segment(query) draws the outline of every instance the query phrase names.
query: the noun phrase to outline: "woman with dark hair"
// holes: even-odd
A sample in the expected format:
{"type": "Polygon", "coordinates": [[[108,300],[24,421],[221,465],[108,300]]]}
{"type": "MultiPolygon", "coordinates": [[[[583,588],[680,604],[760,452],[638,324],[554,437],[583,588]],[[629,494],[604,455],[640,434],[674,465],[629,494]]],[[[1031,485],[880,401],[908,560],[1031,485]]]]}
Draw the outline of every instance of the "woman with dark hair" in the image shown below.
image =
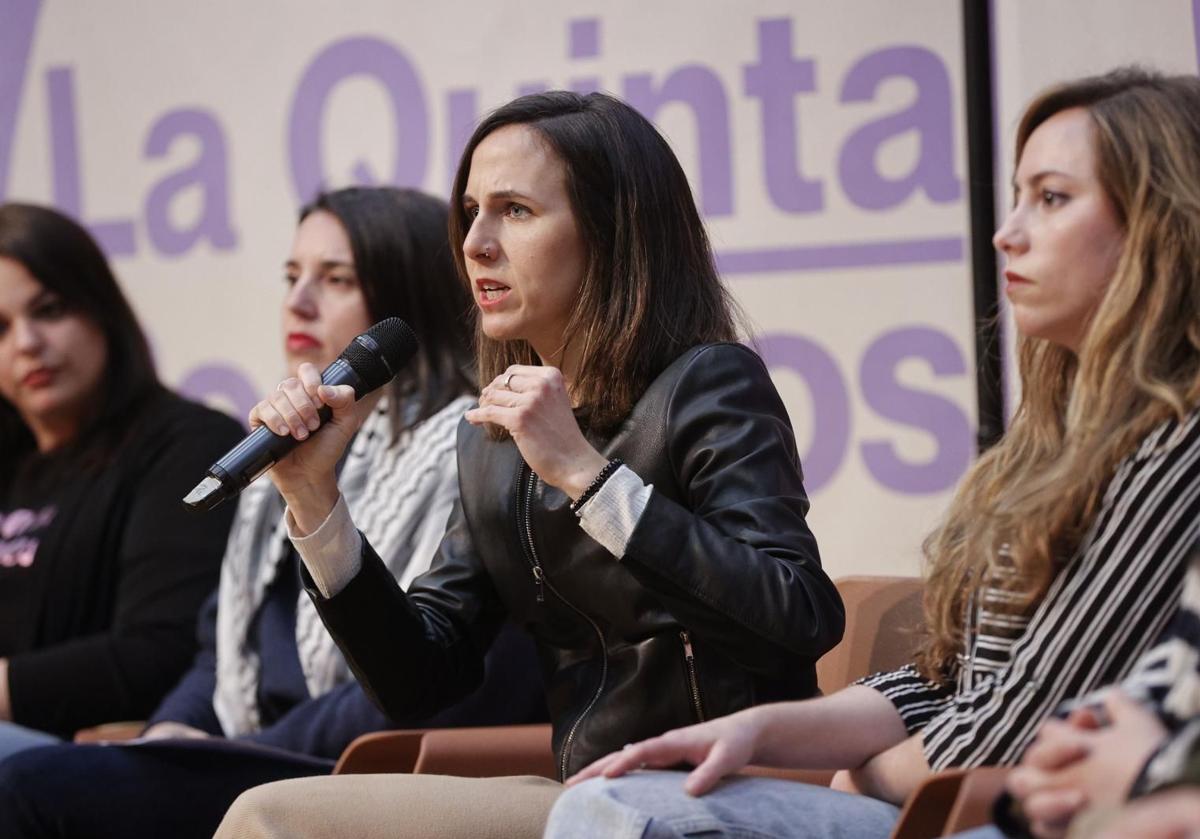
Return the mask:
{"type": "Polygon", "coordinates": [[[1021,401],[1005,437],[966,474],[943,524],[926,540],[925,636],[914,663],[892,672],[875,674],[829,697],[759,707],[653,738],[602,759],[578,775],[555,807],[547,837],[676,837],[700,830],[768,837],[888,837],[906,798],[934,770],[1016,764],[1060,702],[1121,679],[1165,628],[1181,593],[1189,552],[1200,531],[1200,79],[1131,69],[1068,82],[1043,92],[1027,107],[1018,129],[1012,207],[992,241],[1005,258],[1006,291],[1020,336],[1021,401]],[[831,789],[762,778],[732,777],[748,764],[839,769],[831,789]],[[696,767],[690,773],[637,771],[685,764],[696,767]]]}
{"type": "MultiPolygon", "coordinates": [[[[453,187],[450,230],[460,273],[475,297],[481,394],[458,438],[461,502],[447,525],[433,568],[404,594],[388,577],[339,497],[332,469],[358,423],[346,390],[322,387],[316,368],[306,366],[251,412],[251,420],[281,434],[303,431],[326,403],[335,417],[302,452],[278,464],[271,474],[288,504],[291,538],[302,556],[313,601],[361,680],[392,714],[434,710],[469,690],[479,679],[481,658],[506,616],[530,632],[540,649],[558,766],[563,777],[632,739],[771,699],[816,694],[814,661],[840,639],[844,615],[836,591],[820,567],[790,422],[762,361],[735,339],[733,305],[723,288],[686,177],[666,142],[650,123],[624,103],[604,95],[555,92],[518,98],[484,119],[466,146],[453,187]]],[[[530,778],[514,782],[358,776],[271,784],[240,797],[220,835],[336,834],[515,836],[539,833],[559,785],[530,778]]]]}
{"type": "MultiPolygon", "coordinates": [[[[243,491],[222,565],[219,589],[205,606],[199,625],[201,648],[192,668],[153,713],[138,745],[63,745],[25,751],[0,765],[0,835],[7,837],[209,837],[234,798],[246,788],[269,781],[329,773],[342,750],[358,735],[395,726],[422,727],[538,722],[546,716],[531,643],[521,634],[509,630],[489,653],[485,683],[469,697],[437,714],[398,714],[391,720],[367,699],[299,584],[298,559],[284,535],[283,502],[269,481],[259,481],[243,491]],[[105,778],[103,796],[91,795],[98,778],[105,778]]],[[[323,369],[358,334],[385,317],[404,317],[421,336],[416,358],[380,396],[371,395],[356,407],[365,418],[338,470],[337,481],[358,524],[378,550],[389,579],[403,587],[428,567],[457,494],[454,442],[459,419],[470,405],[468,297],[456,278],[446,239],[447,204],[420,192],[390,188],[351,188],[325,193],[303,209],[284,272],[288,288],[283,303],[283,345],[290,370],[307,361],[323,369]]]]}
{"type": "Polygon", "coordinates": [[[168,393],[157,381],[146,340],[100,249],[83,228],[58,212],[37,206],[7,203],[0,212],[0,756],[103,722],[141,717],[150,711],[185,669],[195,648],[193,626],[199,606],[214,583],[232,509],[206,522],[186,514],[177,501],[189,482],[242,434],[231,419],[168,393]]]}
{"type": "MultiPolygon", "coordinates": [[[[471,301],[456,279],[445,227],[448,211],[445,201],[412,189],[354,187],[322,193],[301,211],[301,226],[314,214],[327,214],[339,223],[349,248],[364,305],[372,323],[393,315],[405,319],[418,339],[418,352],[390,384],[389,402],[406,410],[389,412],[395,436],[439,412],[456,399],[476,389],[470,370],[473,360],[468,324],[471,301]]],[[[318,357],[287,336],[290,367],[318,357]]],[[[342,345],[326,348],[325,355],[341,351],[342,345]]],[[[296,268],[288,264],[289,283],[296,268]]]]}

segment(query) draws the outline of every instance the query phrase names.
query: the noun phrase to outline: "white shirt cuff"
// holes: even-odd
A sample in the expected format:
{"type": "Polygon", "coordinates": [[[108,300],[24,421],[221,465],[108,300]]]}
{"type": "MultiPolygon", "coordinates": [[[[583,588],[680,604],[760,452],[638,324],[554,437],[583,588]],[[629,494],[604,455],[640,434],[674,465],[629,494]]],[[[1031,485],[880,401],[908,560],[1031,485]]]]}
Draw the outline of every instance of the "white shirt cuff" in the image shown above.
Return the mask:
{"type": "Polygon", "coordinates": [[[644,484],[638,475],[626,466],[621,466],[606,480],[596,492],[576,513],[585,532],[619,559],[624,556],[628,543],[649,501],[653,489],[652,485],[644,484]]]}
{"type": "Polygon", "coordinates": [[[295,531],[295,522],[289,509],[284,516],[289,538],[308,570],[321,594],[327,599],[336,595],[355,577],[361,568],[362,537],[352,521],[344,496],[339,495],[338,502],[318,528],[307,536],[298,536],[295,531]]]}

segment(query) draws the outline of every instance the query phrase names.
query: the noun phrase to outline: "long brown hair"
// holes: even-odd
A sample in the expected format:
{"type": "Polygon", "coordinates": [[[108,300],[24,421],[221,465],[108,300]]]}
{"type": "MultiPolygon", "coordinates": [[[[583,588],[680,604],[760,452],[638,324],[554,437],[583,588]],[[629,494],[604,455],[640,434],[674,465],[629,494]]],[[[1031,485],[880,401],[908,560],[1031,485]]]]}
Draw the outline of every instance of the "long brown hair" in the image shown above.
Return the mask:
{"type": "Polygon", "coordinates": [[[1020,338],[1018,359],[1023,395],[1005,439],[980,459],[964,479],[942,525],[924,543],[928,574],[925,602],[927,635],[917,658],[922,672],[931,679],[948,677],[963,643],[967,602],[980,585],[995,584],[1000,576],[989,573],[1001,563],[1008,566],[1022,612],[1034,608],[1056,575],[1078,549],[1094,519],[1116,467],[1154,427],[1170,417],[1181,419],[1200,401],[1200,80],[1192,76],[1167,77],[1133,67],[1062,84],[1041,94],[1027,107],[1017,132],[1016,161],[1035,128],[1060,111],[1082,106],[1090,114],[1097,152],[1097,174],[1124,230],[1122,251],[1112,279],[1089,324],[1078,354],[1040,339],[1020,338]]]}
{"type": "MultiPolygon", "coordinates": [[[[555,91],[516,98],[485,117],[464,148],[452,189],[449,231],[460,276],[468,282],[462,246],[471,222],[462,205],[474,149],[488,135],[505,125],[522,124],[534,129],[566,166],[568,195],[588,256],[578,302],[565,330],[565,338],[580,348],[580,366],[571,391],[585,425],[596,431],[609,430],[627,415],[653,379],[687,348],[706,342],[735,340],[736,307],[718,277],[708,239],[683,170],[665,140],[650,122],[628,105],[610,96],[555,91]]],[[[475,329],[480,383],[490,382],[511,364],[540,364],[537,356],[527,341],[494,341],[475,329]]]]}

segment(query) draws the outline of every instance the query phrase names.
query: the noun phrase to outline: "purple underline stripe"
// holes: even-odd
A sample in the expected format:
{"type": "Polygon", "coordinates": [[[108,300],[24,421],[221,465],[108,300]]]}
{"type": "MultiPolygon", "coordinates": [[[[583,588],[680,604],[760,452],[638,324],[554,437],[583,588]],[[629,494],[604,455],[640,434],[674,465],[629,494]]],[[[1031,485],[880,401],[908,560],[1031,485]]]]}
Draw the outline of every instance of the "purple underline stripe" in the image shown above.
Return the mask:
{"type": "Polygon", "coordinates": [[[1198,66],[1200,63],[1200,0],[1193,0],[1192,6],[1193,14],[1193,27],[1194,41],[1196,49],[1198,66]]]}
{"type": "Polygon", "coordinates": [[[782,248],[724,251],[716,255],[718,269],[723,274],[728,275],[791,271],[929,263],[955,263],[963,261],[966,248],[962,237],[941,238],[782,248]]]}

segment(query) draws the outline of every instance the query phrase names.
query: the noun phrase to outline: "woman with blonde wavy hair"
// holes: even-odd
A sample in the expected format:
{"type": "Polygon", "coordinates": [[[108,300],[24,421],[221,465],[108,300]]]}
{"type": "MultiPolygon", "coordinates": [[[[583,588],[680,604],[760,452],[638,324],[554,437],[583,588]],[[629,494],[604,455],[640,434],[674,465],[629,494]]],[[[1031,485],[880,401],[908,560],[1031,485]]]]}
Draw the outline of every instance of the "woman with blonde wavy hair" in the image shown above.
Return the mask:
{"type": "Polygon", "coordinates": [[[1180,593],[1188,549],[1200,532],[1200,109],[1200,79],[1124,69],[1048,89],[1027,107],[1017,132],[1013,206],[993,241],[1005,257],[1006,290],[1019,332],[1022,398],[1007,434],[966,476],[942,525],[927,540],[926,632],[914,663],[894,672],[876,674],[830,697],[762,706],[644,741],[599,761],[573,778],[551,817],[547,836],[678,836],[685,830],[752,829],[755,836],[887,836],[909,792],[934,770],[1017,762],[1044,720],[1063,700],[1119,680],[1164,628],[1180,593]],[[760,778],[721,779],[749,764],[840,769],[831,790],[760,778]],[[696,766],[690,774],[630,771],[686,763],[696,766]]]}

